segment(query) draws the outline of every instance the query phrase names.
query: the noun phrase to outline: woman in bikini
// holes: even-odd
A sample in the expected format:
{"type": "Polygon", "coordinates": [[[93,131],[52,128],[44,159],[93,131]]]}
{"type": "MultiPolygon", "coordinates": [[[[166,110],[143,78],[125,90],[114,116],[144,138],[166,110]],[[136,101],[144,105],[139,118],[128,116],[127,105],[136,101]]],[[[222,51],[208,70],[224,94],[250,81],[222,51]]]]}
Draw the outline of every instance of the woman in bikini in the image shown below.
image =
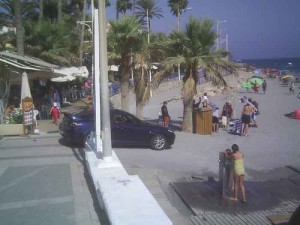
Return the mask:
{"type": "Polygon", "coordinates": [[[238,199],[238,191],[239,187],[240,187],[242,195],[242,202],[245,203],[246,201],[245,189],[244,184],[244,177],[245,173],[244,162],[244,158],[243,153],[240,152],[239,149],[238,145],[234,144],[232,146],[232,152],[231,156],[233,160],[234,164],[234,196],[232,199],[233,201],[237,201],[238,199]]]}

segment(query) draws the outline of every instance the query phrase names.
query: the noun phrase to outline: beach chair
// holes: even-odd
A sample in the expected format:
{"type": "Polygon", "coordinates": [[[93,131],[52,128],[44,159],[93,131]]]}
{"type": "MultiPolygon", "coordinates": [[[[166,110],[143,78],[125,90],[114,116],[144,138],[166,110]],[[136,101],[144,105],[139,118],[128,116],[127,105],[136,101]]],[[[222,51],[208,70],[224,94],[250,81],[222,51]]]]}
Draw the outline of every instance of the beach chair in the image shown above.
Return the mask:
{"type": "Polygon", "coordinates": [[[238,135],[241,135],[242,129],[242,121],[239,119],[232,121],[233,123],[233,125],[230,131],[230,133],[238,135]]]}

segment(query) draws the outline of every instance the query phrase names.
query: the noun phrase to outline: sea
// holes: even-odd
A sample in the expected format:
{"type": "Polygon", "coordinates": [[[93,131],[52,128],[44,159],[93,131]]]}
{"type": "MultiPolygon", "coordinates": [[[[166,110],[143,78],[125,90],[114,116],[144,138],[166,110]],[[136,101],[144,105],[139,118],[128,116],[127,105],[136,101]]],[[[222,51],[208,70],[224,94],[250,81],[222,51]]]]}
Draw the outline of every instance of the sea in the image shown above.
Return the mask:
{"type": "Polygon", "coordinates": [[[259,59],[239,60],[239,62],[248,64],[255,67],[256,69],[269,68],[281,70],[287,70],[296,75],[299,77],[300,77],[300,58],[275,58],[271,59],[259,59]]]}

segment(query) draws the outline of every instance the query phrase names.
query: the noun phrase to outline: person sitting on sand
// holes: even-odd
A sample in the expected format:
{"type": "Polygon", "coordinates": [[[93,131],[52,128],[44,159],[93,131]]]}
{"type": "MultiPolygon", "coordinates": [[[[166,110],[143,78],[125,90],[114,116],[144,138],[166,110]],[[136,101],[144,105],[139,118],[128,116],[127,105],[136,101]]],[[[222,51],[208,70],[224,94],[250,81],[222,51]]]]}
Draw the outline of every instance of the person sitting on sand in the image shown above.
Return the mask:
{"type": "Polygon", "coordinates": [[[230,198],[234,201],[237,201],[238,199],[238,195],[239,187],[240,187],[242,195],[242,202],[245,203],[246,201],[246,197],[244,183],[245,170],[244,165],[244,155],[239,150],[239,148],[237,144],[233,144],[232,147],[232,151],[231,158],[233,159],[234,175],[234,194],[233,198],[230,198]]]}
{"type": "Polygon", "coordinates": [[[284,116],[281,117],[285,116],[291,119],[295,119],[300,120],[300,109],[297,109],[293,112],[282,115],[284,116]]]}
{"type": "Polygon", "coordinates": [[[254,111],[255,111],[255,107],[248,102],[247,103],[244,107],[242,111],[241,117],[242,125],[242,135],[247,136],[248,136],[248,127],[251,121],[251,116],[254,111]]]}

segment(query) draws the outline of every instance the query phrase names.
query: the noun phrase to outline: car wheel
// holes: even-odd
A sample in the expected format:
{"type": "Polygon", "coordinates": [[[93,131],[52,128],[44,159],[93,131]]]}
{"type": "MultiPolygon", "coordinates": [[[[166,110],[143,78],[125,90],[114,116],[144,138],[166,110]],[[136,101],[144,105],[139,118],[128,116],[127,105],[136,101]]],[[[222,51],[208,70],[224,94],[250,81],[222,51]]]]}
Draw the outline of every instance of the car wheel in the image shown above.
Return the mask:
{"type": "Polygon", "coordinates": [[[165,148],[167,145],[167,141],[165,137],[166,136],[160,135],[162,134],[158,134],[154,136],[151,141],[151,148],[155,150],[161,150],[165,149],[165,148]]]}

